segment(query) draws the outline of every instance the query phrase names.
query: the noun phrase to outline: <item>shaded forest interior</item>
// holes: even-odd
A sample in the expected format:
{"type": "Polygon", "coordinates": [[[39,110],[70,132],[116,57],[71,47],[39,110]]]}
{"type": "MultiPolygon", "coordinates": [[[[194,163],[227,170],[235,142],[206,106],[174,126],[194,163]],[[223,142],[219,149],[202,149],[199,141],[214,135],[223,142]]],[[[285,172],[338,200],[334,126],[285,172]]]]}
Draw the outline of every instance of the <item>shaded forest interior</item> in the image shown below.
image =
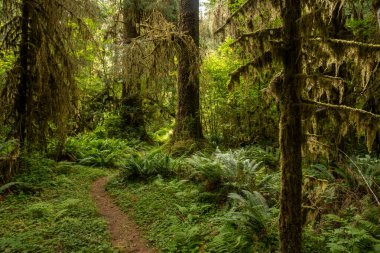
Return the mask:
{"type": "Polygon", "coordinates": [[[93,181],[101,177],[108,177],[107,191],[117,205],[136,222],[143,237],[156,252],[380,252],[380,0],[164,0],[87,0],[0,0],[0,228],[0,252],[119,252],[124,250],[112,244],[107,226],[88,194],[93,181]]]}

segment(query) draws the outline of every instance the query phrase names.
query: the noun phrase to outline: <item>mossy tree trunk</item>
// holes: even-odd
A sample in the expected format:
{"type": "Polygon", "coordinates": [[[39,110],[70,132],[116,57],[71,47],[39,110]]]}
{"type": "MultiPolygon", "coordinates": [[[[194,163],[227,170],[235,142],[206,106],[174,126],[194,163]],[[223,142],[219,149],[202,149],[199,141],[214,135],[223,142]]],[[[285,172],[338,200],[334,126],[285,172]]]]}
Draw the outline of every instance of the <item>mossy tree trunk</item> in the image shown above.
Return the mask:
{"type": "MultiPolygon", "coordinates": [[[[183,45],[179,56],[178,79],[178,98],[176,120],[172,141],[188,140],[189,139],[197,141],[203,139],[202,129],[200,117],[199,86],[198,66],[193,66],[197,62],[195,58],[197,52],[190,52],[189,46],[183,45]]],[[[180,0],[179,5],[179,27],[180,31],[185,33],[192,37],[193,40],[197,47],[199,46],[199,0],[180,0]]]]}
{"type": "Polygon", "coordinates": [[[302,162],[301,151],[302,137],[301,114],[301,104],[300,93],[302,85],[299,76],[301,72],[301,42],[299,24],[301,13],[301,4],[300,0],[285,0],[285,7],[282,14],[284,25],[283,37],[284,47],[283,57],[284,71],[284,79],[280,99],[280,147],[281,155],[280,162],[282,177],[281,181],[282,185],[280,204],[280,223],[279,227],[280,235],[280,250],[284,253],[297,253],[301,252],[302,232],[301,207],[302,183],[302,162]]]}
{"type": "MultiPolygon", "coordinates": [[[[122,85],[122,114],[124,130],[132,134],[132,136],[139,138],[146,141],[150,140],[148,137],[145,126],[143,107],[141,95],[141,86],[139,76],[134,75],[133,70],[124,68],[124,79],[122,85]]],[[[128,47],[131,43],[131,41],[139,36],[138,24],[140,20],[140,12],[137,8],[137,3],[125,0],[123,2],[123,40],[124,46],[128,47]]]]}

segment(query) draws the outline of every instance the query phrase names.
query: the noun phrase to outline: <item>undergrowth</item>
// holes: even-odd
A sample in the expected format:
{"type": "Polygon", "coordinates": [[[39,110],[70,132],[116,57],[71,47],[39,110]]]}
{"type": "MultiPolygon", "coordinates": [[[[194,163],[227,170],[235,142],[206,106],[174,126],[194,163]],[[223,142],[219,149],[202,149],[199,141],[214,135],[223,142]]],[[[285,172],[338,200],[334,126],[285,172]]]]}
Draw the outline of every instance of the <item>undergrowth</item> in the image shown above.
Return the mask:
{"type": "Polygon", "coordinates": [[[112,248],[105,221],[99,217],[88,193],[93,180],[108,173],[102,170],[85,167],[68,163],[61,163],[57,164],[53,161],[39,156],[32,156],[26,159],[27,171],[13,180],[23,183],[22,187],[15,187],[11,186],[5,191],[0,193],[0,229],[0,252],[118,252],[112,248]]]}
{"type": "MultiPolygon", "coordinates": [[[[150,151],[131,156],[117,179],[109,185],[109,190],[123,209],[131,212],[150,240],[163,252],[276,252],[278,248],[278,231],[280,176],[278,169],[278,152],[257,147],[249,147],[243,149],[224,151],[217,150],[211,154],[199,152],[189,157],[172,157],[159,150],[150,151]]],[[[332,165],[327,163],[304,165],[303,199],[304,245],[303,252],[380,252],[379,242],[380,236],[379,208],[374,206],[374,200],[370,193],[369,187],[379,195],[379,161],[370,157],[354,158],[351,163],[332,165]]]]}
{"type": "Polygon", "coordinates": [[[126,161],[134,154],[136,153],[136,149],[141,145],[141,142],[133,140],[129,141],[117,139],[102,138],[102,134],[91,133],[87,134],[84,134],[77,137],[73,137],[68,139],[65,145],[64,156],[69,160],[75,161],[82,165],[95,167],[118,168],[125,166],[126,161]]]}
{"type": "Polygon", "coordinates": [[[278,191],[278,172],[271,167],[277,160],[277,155],[273,153],[267,153],[259,148],[251,148],[232,151],[222,152],[218,150],[212,154],[198,153],[188,157],[173,158],[157,150],[133,157],[122,170],[119,177],[107,187],[122,208],[132,214],[154,244],[163,252],[249,252],[275,246],[277,238],[275,233],[277,210],[271,194],[278,191]],[[260,160],[260,152],[266,153],[265,160],[260,160]],[[256,214],[250,215],[251,210],[257,210],[256,214]],[[257,213],[262,216],[254,218],[257,213]],[[255,233],[262,233],[259,237],[255,233]]]}

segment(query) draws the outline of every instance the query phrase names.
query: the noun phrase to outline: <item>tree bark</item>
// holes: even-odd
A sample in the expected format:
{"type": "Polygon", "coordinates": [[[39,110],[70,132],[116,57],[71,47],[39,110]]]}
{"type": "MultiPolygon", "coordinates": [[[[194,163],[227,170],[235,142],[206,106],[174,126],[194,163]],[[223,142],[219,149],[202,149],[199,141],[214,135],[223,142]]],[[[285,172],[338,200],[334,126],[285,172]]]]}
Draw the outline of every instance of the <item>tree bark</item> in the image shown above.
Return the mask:
{"type": "MultiPolygon", "coordinates": [[[[200,117],[199,86],[198,66],[194,66],[195,61],[195,52],[190,52],[190,47],[186,45],[182,45],[181,51],[179,56],[178,79],[178,98],[176,120],[173,136],[174,141],[190,139],[197,140],[203,139],[202,129],[200,117]]],[[[193,40],[197,47],[199,46],[199,0],[180,0],[179,7],[179,30],[189,35],[193,40]]]]}
{"type": "Polygon", "coordinates": [[[284,253],[297,253],[301,252],[302,232],[301,206],[302,192],[302,166],[301,147],[302,143],[301,106],[300,92],[302,87],[301,80],[298,76],[301,72],[301,39],[299,25],[299,21],[301,17],[301,5],[300,0],[285,0],[285,7],[282,14],[284,25],[283,35],[284,47],[283,59],[284,69],[284,79],[280,99],[280,110],[281,114],[280,121],[280,149],[281,153],[280,164],[282,176],[282,184],[280,204],[280,222],[279,226],[280,236],[280,250],[284,253]]]}
{"type": "Polygon", "coordinates": [[[29,50],[29,34],[30,12],[30,5],[28,0],[23,0],[22,5],[22,15],[21,34],[21,38],[19,55],[19,59],[21,71],[20,76],[20,82],[17,91],[16,103],[17,121],[17,127],[16,134],[19,140],[20,144],[21,150],[23,150],[26,138],[26,128],[27,106],[28,86],[30,80],[29,75],[29,66],[28,62],[29,50]]]}

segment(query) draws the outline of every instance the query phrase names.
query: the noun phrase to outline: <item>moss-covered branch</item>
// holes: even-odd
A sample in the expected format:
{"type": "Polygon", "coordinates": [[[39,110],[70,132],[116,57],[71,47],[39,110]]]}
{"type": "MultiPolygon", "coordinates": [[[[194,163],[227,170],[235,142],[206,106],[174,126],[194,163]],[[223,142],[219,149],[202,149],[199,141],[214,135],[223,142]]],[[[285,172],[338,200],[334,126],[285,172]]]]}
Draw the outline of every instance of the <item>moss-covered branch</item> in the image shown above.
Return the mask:
{"type": "Polygon", "coordinates": [[[256,0],[248,0],[240,7],[228,17],[224,24],[215,31],[214,34],[217,34],[223,31],[231,22],[235,17],[244,11],[247,7],[248,6],[256,0]]]}
{"type": "Polygon", "coordinates": [[[240,67],[230,74],[230,79],[228,83],[228,87],[230,90],[232,89],[234,84],[238,82],[239,82],[240,76],[245,73],[248,72],[250,67],[256,68],[262,68],[266,66],[267,66],[273,62],[273,57],[272,52],[268,51],[267,51],[257,58],[241,66],[240,67]]]}
{"type": "Polygon", "coordinates": [[[307,99],[302,99],[302,102],[307,105],[317,106],[327,108],[325,109],[329,109],[343,111],[350,113],[357,113],[370,117],[374,119],[379,119],[380,121],[380,115],[369,112],[365,110],[360,109],[351,107],[344,105],[338,105],[320,102],[307,99]]]}
{"type": "Polygon", "coordinates": [[[269,37],[273,37],[277,38],[281,37],[282,27],[279,27],[275,28],[268,28],[262,29],[249,33],[247,33],[243,34],[232,43],[231,46],[241,42],[248,38],[253,38],[261,40],[265,39],[269,37]]]}
{"type": "Polygon", "coordinates": [[[310,41],[323,42],[325,41],[328,42],[341,45],[344,46],[353,46],[365,48],[368,48],[376,50],[380,50],[380,44],[376,44],[360,42],[351,40],[347,40],[330,38],[311,38],[310,41]]]}

